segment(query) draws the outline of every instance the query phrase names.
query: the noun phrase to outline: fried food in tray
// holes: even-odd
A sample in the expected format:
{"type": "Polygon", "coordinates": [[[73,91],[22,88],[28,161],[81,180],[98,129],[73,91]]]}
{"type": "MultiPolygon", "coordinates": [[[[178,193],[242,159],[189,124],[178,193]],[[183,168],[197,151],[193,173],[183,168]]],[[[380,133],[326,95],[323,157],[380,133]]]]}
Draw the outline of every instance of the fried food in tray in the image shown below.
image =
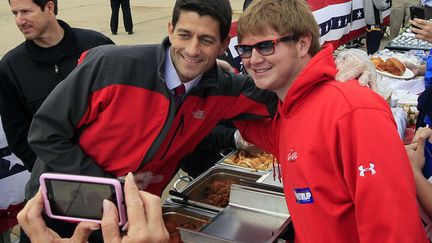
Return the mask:
{"type": "Polygon", "coordinates": [[[231,185],[237,183],[237,181],[232,179],[218,179],[220,180],[215,180],[210,183],[206,191],[206,193],[207,197],[202,202],[206,203],[219,207],[226,207],[229,203],[229,199],[230,189],[231,185]]]}
{"type": "Polygon", "coordinates": [[[272,169],[272,165],[274,161],[274,158],[272,154],[267,153],[263,152],[259,152],[251,154],[245,151],[238,151],[238,152],[231,155],[224,159],[224,163],[235,165],[248,168],[259,170],[268,170],[272,169]]]}

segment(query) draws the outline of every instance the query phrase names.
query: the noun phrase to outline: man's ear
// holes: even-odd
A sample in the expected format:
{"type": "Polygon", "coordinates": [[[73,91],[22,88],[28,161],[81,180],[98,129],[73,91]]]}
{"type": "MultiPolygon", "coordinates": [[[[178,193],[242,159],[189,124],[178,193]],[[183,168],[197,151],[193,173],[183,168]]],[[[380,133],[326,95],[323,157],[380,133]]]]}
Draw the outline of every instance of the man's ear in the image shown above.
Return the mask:
{"type": "Polygon", "coordinates": [[[310,35],[302,35],[304,36],[300,36],[298,41],[297,44],[298,49],[300,57],[304,57],[304,56],[308,55],[312,39],[312,36],[310,35]]]}
{"type": "Polygon", "coordinates": [[[45,11],[49,12],[49,14],[51,14],[55,15],[55,13],[54,8],[55,10],[54,2],[52,1],[48,1],[45,6],[44,12],[45,11]]]}
{"type": "Polygon", "coordinates": [[[169,21],[168,26],[168,33],[169,41],[172,43],[174,36],[174,28],[171,21],[170,23],[169,21]]]}
{"type": "Polygon", "coordinates": [[[231,36],[229,35],[225,38],[226,39],[222,41],[221,47],[219,51],[218,55],[223,55],[227,49],[229,44],[231,40],[231,36]]]}

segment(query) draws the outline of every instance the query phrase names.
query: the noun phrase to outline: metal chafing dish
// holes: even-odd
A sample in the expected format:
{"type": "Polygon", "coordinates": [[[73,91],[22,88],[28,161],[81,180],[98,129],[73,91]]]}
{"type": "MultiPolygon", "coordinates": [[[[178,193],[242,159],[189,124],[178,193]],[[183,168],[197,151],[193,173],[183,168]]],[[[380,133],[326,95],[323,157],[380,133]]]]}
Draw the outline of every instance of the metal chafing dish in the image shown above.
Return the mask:
{"type": "MultiPolygon", "coordinates": [[[[213,183],[221,181],[230,181],[235,184],[239,184],[243,181],[248,182],[254,182],[262,176],[259,174],[246,172],[246,171],[233,168],[229,168],[221,166],[214,166],[209,169],[191,182],[182,189],[176,189],[179,193],[170,193],[175,196],[168,198],[168,201],[173,201],[179,203],[184,203],[189,205],[196,206],[202,208],[206,208],[215,211],[221,211],[223,207],[210,204],[207,197],[209,196],[208,192],[209,188],[213,183]]],[[[226,199],[226,204],[228,204],[228,199],[226,199]]],[[[229,195],[229,191],[226,195],[228,197],[229,195]]]]}
{"type": "Polygon", "coordinates": [[[164,222],[170,235],[170,242],[182,242],[180,237],[180,233],[178,228],[185,227],[191,230],[198,230],[204,225],[217,215],[213,212],[202,210],[174,203],[166,203],[162,205],[162,210],[163,218],[164,222]]]}
{"type": "Polygon", "coordinates": [[[231,186],[229,205],[208,223],[198,231],[180,228],[181,237],[184,242],[204,242],[208,243],[233,242],[274,242],[285,230],[291,221],[288,209],[287,209],[283,193],[265,190],[235,184],[231,186]]]}

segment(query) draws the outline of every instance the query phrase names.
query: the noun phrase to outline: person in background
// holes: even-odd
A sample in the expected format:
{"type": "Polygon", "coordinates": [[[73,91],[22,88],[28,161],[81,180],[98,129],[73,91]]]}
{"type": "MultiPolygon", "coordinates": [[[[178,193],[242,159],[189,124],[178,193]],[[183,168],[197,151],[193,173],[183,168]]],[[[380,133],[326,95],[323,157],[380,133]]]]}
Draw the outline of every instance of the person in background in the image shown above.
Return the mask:
{"type": "MultiPolygon", "coordinates": [[[[424,75],[425,91],[419,96],[418,100],[417,109],[419,110],[419,114],[417,119],[416,128],[425,127],[427,124],[432,126],[430,118],[426,117],[432,117],[431,106],[432,108],[432,60],[429,56],[425,64],[418,65],[411,63],[407,62],[405,63],[406,67],[412,70],[415,76],[420,75],[424,75]]],[[[432,43],[432,23],[428,21],[421,19],[416,18],[410,21],[411,27],[411,31],[416,34],[416,38],[432,43]]]]}
{"type": "Polygon", "coordinates": [[[425,18],[427,20],[432,19],[432,1],[430,0],[421,0],[421,3],[424,8],[425,18]]]}
{"type": "Polygon", "coordinates": [[[427,20],[415,18],[415,19],[409,21],[410,24],[415,26],[418,28],[411,26],[410,29],[415,35],[416,38],[422,40],[432,43],[432,22],[427,21],[427,20]]]}
{"type": "Polygon", "coordinates": [[[410,6],[419,5],[420,0],[392,0],[392,7],[390,17],[390,35],[389,39],[391,40],[398,36],[400,32],[401,27],[406,27],[410,18],[409,8],[410,6]]]}
{"type": "Polygon", "coordinates": [[[103,200],[103,215],[101,224],[90,222],[82,222],[78,224],[73,234],[70,238],[63,238],[54,231],[45,225],[44,219],[41,217],[44,206],[41,190],[29,201],[24,208],[18,215],[18,221],[21,226],[29,236],[33,243],[39,243],[68,242],[73,243],[88,242],[89,235],[93,231],[102,228],[104,242],[134,242],[161,243],[169,241],[169,235],[163,221],[162,214],[161,202],[160,198],[147,192],[139,191],[134,181],[132,174],[130,172],[125,179],[124,190],[128,223],[128,229],[126,234],[121,234],[119,228],[118,211],[113,203],[108,200],[103,200]]]}
{"type": "Polygon", "coordinates": [[[422,64],[418,65],[410,62],[404,62],[405,66],[414,72],[414,76],[425,76],[424,78],[425,90],[421,93],[417,99],[417,109],[419,112],[417,119],[416,125],[416,129],[423,127],[427,125],[432,125],[430,118],[426,117],[432,117],[432,85],[431,87],[432,81],[432,59],[429,57],[426,64],[422,64]]]}
{"type": "Polygon", "coordinates": [[[33,116],[49,94],[76,66],[81,53],[96,46],[115,43],[101,33],[90,30],[72,28],[65,22],[56,18],[58,11],[58,5],[57,0],[9,0],[10,7],[18,28],[22,33],[26,40],[6,54],[0,61],[0,112],[4,130],[11,150],[23,163],[30,172],[35,162],[36,155],[29,146],[27,140],[28,132],[33,116]]]}
{"type": "Polygon", "coordinates": [[[425,167],[426,158],[425,157],[425,151],[429,155],[429,159],[432,159],[432,155],[430,149],[431,146],[425,145],[427,143],[430,145],[432,141],[432,130],[429,128],[423,127],[418,129],[413,139],[412,144],[406,145],[406,149],[412,168],[416,185],[417,195],[418,202],[421,207],[421,214],[427,235],[430,241],[432,241],[432,184],[431,182],[432,178],[426,178],[423,172],[423,168],[425,167]]]}
{"type": "Polygon", "coordinates": [[[133,29],[133,24],[130,5],[130,0],[110,0],[110,4],[112,12],[110,22],[110,26],[111,32],[113,35],[117,35],[118,28],[119,10],[121,6],[122,11],[124,27],[126,32],[130,35],[134,34],[133,29]]]}
{"type": "Polygon", "coordinates": [[[275,155],[282,168],[283,187],[295,232],[295,242],[419,242],[427,242],[420,220],[416,200],[414,179],[406,153],[388,104],[381,96],[370,89],[359,85],[357,79],[343,83],[334,81],[337,71],[333,56],[333,48],[330,44],[320,47],[318,27],[308,4],[303,0],[254,0],[241,16],[238,22],[238,34],[239,44],[236,48],[248,73],[253,79],[257,87],[274,91],[280,99],[278,113],[270,120],[250,121],[245,124],[240,124],[239,129],[244,139],[275,155]],[[381,149],[385,143],[385,152],[381,149]]]}
{"type": "Polygon", "coordinates": [[[383,21],[382,11],[390,7],[391,5],[391,0],[363,0],[364,12],[366,25],[366,48],[368,54],[373,54],[379,49],[382,38],[384,34],[382,25],[383,21]]]}

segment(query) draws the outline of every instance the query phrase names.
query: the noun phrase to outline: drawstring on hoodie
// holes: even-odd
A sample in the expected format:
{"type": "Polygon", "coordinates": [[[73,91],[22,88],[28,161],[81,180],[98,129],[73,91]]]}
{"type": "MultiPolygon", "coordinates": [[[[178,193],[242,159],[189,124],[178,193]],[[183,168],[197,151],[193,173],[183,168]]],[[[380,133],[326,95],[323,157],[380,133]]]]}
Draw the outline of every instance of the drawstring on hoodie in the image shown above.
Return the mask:
{"type": "Polygon", "coordinates": [[[277,161],[274,155],[273,156],[272,164],[273,170],[273,180],[276,180],[276,168],[277,166],[278,174],[278,178],[279,182],[282,182],[281,169],[280,164],[278,160],[277,161]]]}
{"type": "MultiPolygon", "coordinates": [[[[273,154],[273,179],[275,182],[276,178],[276,174],[275,170],[277,166],[278,172],[278,178],[279,182],[282,182],[281,167],[279,162],[276,158],[275,154],[273,154]]],[[[277,128],[277,141],[279,141],[281,132],[281,128],[279,125],[277,128]]],[[[276,113],[275,117],[275,119],[277,119],[276,116],[279,116],[280,114],[281,113],[276,113]]],[[[279,106],[283,105],[282,104],[281,100],[280,102],[279,100],[279,106]]],[[[275,151],[274,151],[277,155],[279,153],[275,151]]]]}

